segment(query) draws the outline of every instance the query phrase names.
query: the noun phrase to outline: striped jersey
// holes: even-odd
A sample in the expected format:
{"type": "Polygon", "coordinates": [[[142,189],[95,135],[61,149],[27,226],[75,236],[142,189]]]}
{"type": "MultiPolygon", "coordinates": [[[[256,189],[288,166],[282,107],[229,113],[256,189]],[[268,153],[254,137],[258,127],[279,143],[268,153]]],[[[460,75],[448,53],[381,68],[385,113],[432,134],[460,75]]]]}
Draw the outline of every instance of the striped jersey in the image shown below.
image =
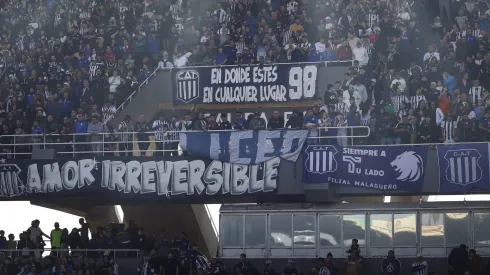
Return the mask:
{"type": "Polygon", "coordinates": [[[479,100],[481,100],[482,96],[482,94],[484,90],[482,86],[474,86],[469,90],[469,94],[470,100],[472,104],[476,105],[479,100]]]}
{"type": "Polygon", "coordinates": [[[360,117],[360,125],[363,126],[370,126],[371,124],[371,113],[369,110],[365,115],[361,114],[360,117]]]}
{"type": "Polygon", "coordinates": [[[427,100],[425,96],[423,95],[415,95],[411,97],[410,102],[412,108],[414,109],[418,107],[421,101],[427,102],[427,100]]]}
{"type": "Polygon", "coordinates": [[[442,129],[443,127],[443,133],[444,141],[449,141],[449,140],[453,141],[455,137],[454,134],[455,134],[455,130],[457,127],[457,121],[452,121],[454,120],[448,121],[449,120],[444,120],[441,124],[442,129]]]}
{"type": "Polygon", "coordinates": [[[400,110],[400,106],[403,104],[409,103],[409,101],[407,97],[403,95],[396,95],[392,97],[392,102],[394,106],[394,111],[397,112],[400,110]]]}
{"type": "Polygon", "coordinates": [[[97,65],[90,65],[89,70],[89,78],[91,82],[96,74],[97,69],[99,69],[99,66],[97,65]]]}
{"type": "Polygon", "coordinates": [[[166,125],[168,126],[168,122],[167,122],[163,120],[155,120],[152,125],[152,128],[155,132],[155,140],[158,141],[163,141],[164,138],[163,133],[163,126],[166,125]]]}
{"type": "Polygon", "coordinates": [[[372,28],[374,27],[372,26],[378,25],[379,19],[379,18],[378,14],[369,14],[367,20],[368,18],[368,22],[367,22],[369,27],[372,28]]]}
{"type": "Polygon", "coordinates": [[[422,261],[422,262],[417,261],[412,264],[413,275],[428,275],[428,265],[426,261],[422,261]]]}
{"type": "Polygon", "coordinates": [[[226,11],[222,9],[217,9],[219,10],[215,10],[214,14],[216,17],[218,23],[221,24],[226,22],[228,17],[226,11]]]}
{"type": "Polygon", "coordinates": [[[326,267],[322,267],[319,269],[319,273],[317,274],[322,275],[330,275],[330,270],[326,267]]]}
{"type": "Polygon", "coordinates": [[[118,132],[120,133],[120,140],[123,141],[128,141],[132,140],[132,134],[128,133],[131,132],[133,132],[133,125],[130,123],[132,122],[124,121],[125,120],[121,121],[118,128],[118,132]]]}
{"type": "Polygon", "coordinates": [[[111,104],[112,105],[104,105],[101,109],[103,116],[103,122],[106,123],[114,118],[114,114],[116,113],[116,108],[115,106],[111,104]]]}

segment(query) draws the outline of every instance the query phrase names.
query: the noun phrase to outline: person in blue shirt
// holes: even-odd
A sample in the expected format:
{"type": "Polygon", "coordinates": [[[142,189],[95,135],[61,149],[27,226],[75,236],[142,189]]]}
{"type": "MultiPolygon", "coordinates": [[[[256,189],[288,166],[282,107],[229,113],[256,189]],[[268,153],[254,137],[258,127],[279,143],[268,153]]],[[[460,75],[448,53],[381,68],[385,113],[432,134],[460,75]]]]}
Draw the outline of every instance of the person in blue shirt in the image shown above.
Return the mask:
{"type": "MultiPolygon", "coordinates": [[[[77,134],[81,134],[79,135],[75,135],[74,140],[75,138],[75,142],[81,143],[86,141],[87,136],[85,135],[81,135],[87,133],[88,127],[88,123],[86,119],[85,118],[84,114],[81,113],[77,115],[77,119],[74,124],[74,133],[77,134]]],[[[85,144],[78,144],[74,146],[76,146],[76,150],[79,151],[85,151],[85,144]]]]}
{"type": "Polygon", "coordinates": [[[234,41],[230,39],[229,44],[225,45],[224,50],[225,55],[226,53],[227,59],[227,64],[229,65],[233,65],[236,58],[237,53],[237,49],[234,41]]]}
{"type": "Polygon", "coordinates": [[[239,111],[237,111],[235,115],[235,119],[231,121],[233,122],[232,123],[233,129],[240,130],[246,129],[247,120],[243,117],[243,113],[239,111]]]}
{"type": "Polygon", "coordinates": [[[218,50],[218,54],[214,57],[214,65],[225,65],[227,62],[228,56],[223,52],[223,48],[221,46],[218,50]]]}
{"type": "Polygon", "coordinates": [[[481,140],[479,141],[489,141],[490,139],[490,107],[486,107],[485,110],[485,115],[479,119],[479,129],[481,134],[479,136],[481,140]]]}
{"type": "MultiPolygon", "coordinates": [[[[303,122],[304,128],[309,129],[309,137],[318,137],[318,131],[319,121],[318,117],[314,114],[313,109],[308,109],[305,117],[303,122]]],[[[308,143],[311,144],[317,144],[319,140],[315,139],[308,139],[308,143]]]]}

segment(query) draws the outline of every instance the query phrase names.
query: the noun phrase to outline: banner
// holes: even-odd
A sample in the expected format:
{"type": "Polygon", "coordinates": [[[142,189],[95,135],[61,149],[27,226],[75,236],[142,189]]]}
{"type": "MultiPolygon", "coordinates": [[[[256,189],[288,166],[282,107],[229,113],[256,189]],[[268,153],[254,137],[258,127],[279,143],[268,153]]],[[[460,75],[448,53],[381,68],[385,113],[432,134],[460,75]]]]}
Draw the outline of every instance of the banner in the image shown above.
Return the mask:
{"type": "Polygon", "coordinates": [[[281,160],[277,158],[272,158],[259,165],[245,165],[224,163],[217,160],[204,160],[186,157],[168,157],[173,161],[166,161],[159,157],[126,158],[108,157],[98,157],[89,159],[51,161],[47,160],[12,160],[0,159],[0,197],[9,198],[24,196],[34,197],[39,196],[82,196],[89,195],[107,198],[145,198],[152,197],[171,199],[175,198],[194,198],[199,197],[203,198],[228,195],[234,196],[268,192],[272,192],[277,188],[278,170],[281,160]]]}
{"type": "Polygon", "coordinates": [[[428,146],[376,146],[342,147],[331,145],[309,145],[304,149],[303,158],[304,163],[303,176],[304,183],[325,183],[345,185],[346,186],[391,191],[405,191],[418,193],[422,191],[424,181],[426,162],[428,151],[428,146]]]}
{"type": "Polygon", "coordinates": [[[174,106],[185,104],[232,104],[284,102],[316,98],[317,77],[318,69],[317,65],[287,64],[279,64],[275,65],[255,66],[232,66],[172,69],[172,80],[175,93],[173,102],[174,106]]]}
{"type": "Polygon", "coordinates": [[[246,131],[199,132],[180,133],[180,147],[191,155],[196,157],[223,161],[235,164],[251,165],[261,163],[277,157],[294,162],[296,161],[300,153],[304,143],[308,136],[308,130],[275,130],[271,131],[265,130],[250,130],[246,131]]]}
{"type": "Polygon", "coordinates": [[[490,191],[489,160],[489,148],[487,143],[479,144],[467,144],[437,145],[437,153],[439,166],[440,188],[441,193],[463,193],[479,191],[490,191]]]}

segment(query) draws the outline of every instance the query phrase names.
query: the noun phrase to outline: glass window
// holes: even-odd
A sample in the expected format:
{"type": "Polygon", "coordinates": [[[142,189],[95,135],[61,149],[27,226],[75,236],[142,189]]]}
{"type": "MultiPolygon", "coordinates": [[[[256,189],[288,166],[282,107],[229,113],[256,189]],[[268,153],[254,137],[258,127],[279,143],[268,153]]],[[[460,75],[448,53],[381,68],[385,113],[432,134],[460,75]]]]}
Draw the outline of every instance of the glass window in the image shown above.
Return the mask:
{"type": "Polygon", "coordinates": [[[457,245],[463,243],[468,243],[468,213],[445,213],[445,239],[446,245],[457,245]]]}
{"type": "Polygon", "coordinates": [[[275,246],[284,247],[291,247],[293,238],[292,235],[292,225],[291,223],[292,215],[270,215],[270,241],[271,245],[275,246]]]}
{"type": "Polygon", "coordinates": [[[341,215],[319,215],[320,246],[341,246],[341,215]]]}
{"type": "Polygon", "coordinates": [[[394,214],[394,246],[416,246],[417,239],[416,224],[416,213],[408,213],[406,214],[394,214]]]}
{"type": "Polygon", "coordinates": [[[230,247],[243,246],[243,215],[221,215],[221,225],[223,245],[225,247],[230,247]]]}
{"type": "Polygon", "coordinates": [[[490,234],[488,233],[490,229],[490,213],[474,213],[474,243],[477,245],[490,245],[490,234]]]}
{"type": "Polygon", "coordinates": [[[370,217],[370,242],[371,246],[392,246],[392,232],[393,234],[392,225],[392,214],[371,214],[370,217]]]}
{"type": "Polygon", "coordinates": [[[294,244],[296,246],[315,246],[315,237],[316,233],[315,226],[315,216],[311,215],[293,215],[293,222],[294,244]]]}
{"type": "Polygon", "coordinates": [[[265,246],[266,232],[266,215],[245,215],[245,246],[249,247],[252,246],[265,246]]]}
{"type": "Polygon", "coordinates": [[[365,245],[365,215],[343,215],[343,228],[344,248],[350,248],[351,240],[355,238],[359,240],[359,245],[365,245]]]}
{"type": "Polygon", "coordinates": [[[444,246],[444,226],[443,217],[442,213],[423,213],[421,216],[421,246],[444,246]]]}

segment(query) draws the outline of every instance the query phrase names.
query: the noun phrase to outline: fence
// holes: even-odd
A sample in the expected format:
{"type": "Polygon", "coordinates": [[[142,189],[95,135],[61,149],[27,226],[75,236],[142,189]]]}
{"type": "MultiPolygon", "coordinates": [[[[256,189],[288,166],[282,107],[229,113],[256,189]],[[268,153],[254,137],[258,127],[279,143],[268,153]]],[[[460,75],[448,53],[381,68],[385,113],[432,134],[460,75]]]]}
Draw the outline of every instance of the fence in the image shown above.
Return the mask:
{"type": "Polygon", "coordinates": [[[44,256],[46,256],[46,252],[50,255],[58,257],[71,255],[72,257],[76,257],[81,258],[92,255],[93,256],[109,256],[113,259],[120,258],[139,258],[141,251],[138,249],[113,249],[109,248],[91,249],[59,249],[45,248],[43,249],[24,249],[20,250],[8,249],[0,249],[0,253],[2,253],[7,256],[34,256],[37,258],[44,256]]]}
{"type": "MultiPolygon", "coordinates": [[[[15,135],[4,135],[0,136],[0,157],[7,158],[29,158],[33,149],[54,149],[57,154],[64,156],[68,155],[74,157],[80,155],[86,154],[122,156],[142,156],[143,151],[146,156],[151,156],[155,153],[172,154],[182,154],[182,149],[169,148],[168,143],[178,143],[180,139],[168,139],[161,141],[155,140],[155,132],[119,132],[117,133],[108,133],[94,134],[90,133],[70,134],[63,135],[57,134],[37,134],[15,135]],[[141,150],[140,146],[149,147],[141,150]],[[139,140],[142,136],[145,140],[139,140]]],[[[323,139],[346,138],[352,140],[356,138],[368,138],[371,132],[369,126],[348,126],[346,127],[319,127],[317,135],[310,135],[309,140],[314,140],[318,143],[323,139]],[[346,135],[324,135],[329,131],[335,129],[346,129],[346,135]],[[363,130],[363,133],[355,134],[353,130],[363,130]]],[[[236,130],[217,130],[207,132],[238,131],[236,130]]],[[[174,131],[166,133],[184,133],[188,131],[174,131]]]]}

